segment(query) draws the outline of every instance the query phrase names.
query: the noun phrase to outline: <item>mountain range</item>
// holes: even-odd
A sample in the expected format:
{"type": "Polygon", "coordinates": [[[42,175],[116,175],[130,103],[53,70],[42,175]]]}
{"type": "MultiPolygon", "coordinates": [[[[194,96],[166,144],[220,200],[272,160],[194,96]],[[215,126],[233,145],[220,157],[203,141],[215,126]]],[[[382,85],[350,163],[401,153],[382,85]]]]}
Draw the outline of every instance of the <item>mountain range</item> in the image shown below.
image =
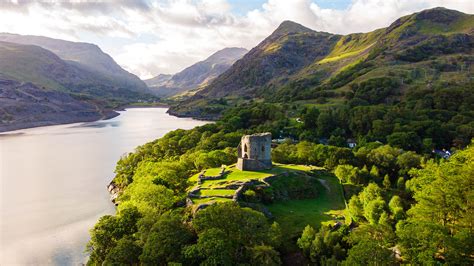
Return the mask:
{"type": "Polygon", "coordinates": [[[48,125],[69,122],[89,121],[114,116],[112,109],[124,104],[142,99],[153,99],[145,83],[137,77],[121,68],[111,57],[103,52],[95,45],[83,43],[78,43],[36,36],[25,36],[10,34],[0,34],[0,131],[16,129],[40,125],[48,125]]]}
{"type": "Polygon", "coordinates": [[[322,104],[329,106],[341,104],[350,101],[352,105],[390,104],[404,101],[408,93],[450,85],[454,87],[472,87],[472,70],[470,66],[473,60],[474,28],[474,16],[443,8],[434,8],[400,18],[387,27],[370,32],[341,35],[315,31],[291,21],[285,21],[269,36],[226,71],[191,97],[172,107],[170,113],[181,116],[212,118],[219,117],[224,109],[242,102],[263,100],[271,102],[288,102],[322,104]]]}
{"type": "Polygon", "coordinates": [[[194,91],[194,92],[205,86],[214,79],[231,67],[233,63],[249,52],[243,48],[226,48],[216,52],[206,59],[196,63],[176,74],[170,75],[161,74],[155,77],[145,81],[150,88],[159,96],[164,97],[171,97],[185,92],[194,91]]]}

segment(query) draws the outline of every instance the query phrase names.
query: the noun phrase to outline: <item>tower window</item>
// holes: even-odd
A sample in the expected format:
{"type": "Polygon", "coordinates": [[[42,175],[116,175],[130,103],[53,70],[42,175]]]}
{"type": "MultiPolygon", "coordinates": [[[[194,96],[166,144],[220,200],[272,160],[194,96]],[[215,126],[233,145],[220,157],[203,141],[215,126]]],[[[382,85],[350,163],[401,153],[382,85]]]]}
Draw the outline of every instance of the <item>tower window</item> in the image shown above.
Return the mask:
{"type": "Polygon", "coordinates": [[[244,144],[244,152],[247,152],[247,146],[248,145],[244,144]]]}
{"type": "Polygon", "coordinates": [[[264,152],[265,151],[265,147],[263,146],[262,145],[261,151],[264,152]]]}

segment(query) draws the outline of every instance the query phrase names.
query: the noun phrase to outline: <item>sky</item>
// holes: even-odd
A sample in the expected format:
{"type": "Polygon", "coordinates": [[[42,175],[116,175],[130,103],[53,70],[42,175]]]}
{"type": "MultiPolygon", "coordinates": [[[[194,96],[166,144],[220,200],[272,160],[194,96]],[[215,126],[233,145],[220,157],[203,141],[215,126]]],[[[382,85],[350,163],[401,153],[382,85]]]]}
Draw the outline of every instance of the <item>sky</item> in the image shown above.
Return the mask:
{"type": "Polygon", "coordinates": [[[283,20],[295,21],[315,30],[341,34],[370,31],[389,25],[399,17],[429,8],[440,6],[474,14],[474,0],[468,0],[106,0],[102,1],[94,0],[0,0],[0,32],[47,36],[67,40],[94,43],[100,46],[103,51],[109,54],[125,69],[144,79],[160,74],[173,74],[198,61],[203,60],[218,50],[228,47],[242,47],[251,49],[274,31],[283,20]]]}

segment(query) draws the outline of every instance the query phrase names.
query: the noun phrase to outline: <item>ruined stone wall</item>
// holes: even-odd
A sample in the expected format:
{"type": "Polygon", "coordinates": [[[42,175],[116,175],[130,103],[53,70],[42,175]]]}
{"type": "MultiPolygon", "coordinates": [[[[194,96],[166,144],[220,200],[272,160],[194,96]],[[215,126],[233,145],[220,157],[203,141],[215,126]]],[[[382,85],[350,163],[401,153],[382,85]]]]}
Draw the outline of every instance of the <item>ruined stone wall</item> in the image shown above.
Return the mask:
{"type": "Polygon", "coordinates": [[[242,137],[240,145],[241,153],[240,158],[252,159],[257,160],[267,160],[271,161],[271,133],[260,133],[262,134],[247,135],[242,137]]]}
{"type": "Polygon", "coordinates": [[[237,168],[241,170],[258,170],[269,169],[272,167],[271,154],[271,133],[262,133],[260,134],[256,134],[243,136],[240,143],[238,147],[238,154],[239,156],[237,164],[237,168]]]}

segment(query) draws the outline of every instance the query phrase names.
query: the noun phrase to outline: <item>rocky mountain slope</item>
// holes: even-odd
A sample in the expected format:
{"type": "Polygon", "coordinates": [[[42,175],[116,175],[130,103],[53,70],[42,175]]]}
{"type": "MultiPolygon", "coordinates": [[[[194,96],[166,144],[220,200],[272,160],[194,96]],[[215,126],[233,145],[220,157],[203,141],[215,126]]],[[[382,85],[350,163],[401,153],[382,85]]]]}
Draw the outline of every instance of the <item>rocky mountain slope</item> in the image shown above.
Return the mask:
{"type": "Polygon", "coordinates": [[[74,65],[87,71],[99,74],[111,84],[115,86],[126,88],[132,90],[146,90],[146,84],[136,76],[128,72],[119,66],[110,55],[106,54],[96,45],[88,43],[74,42],[56,39],[40,36],[22,35],[6,33],[0,33],[0,41],[8,42],[27,45],[34,45],[39,46],[52,52],[60,58],[70,64],[74,65]]]}
{"type": "Polygon", "coordinates": [[[158,95],[167,97],[172,96],[191,90],[200,88],[206,85],[225,71],[231,67],[234,62],[241,58],[244,54],[248,52],[245,48],[225,48],[215,53],[203,61],[198,62],[178,73],[171,76],[169,75],[161,75],[145,81],[150,88],[158,95]]]}
{"type": "Polygon", "coordinates": [[[124,104],[142,99],[149,99],[154,97],[147,93],[147,88],[131,86],[118,82],[111,82],[110,77],[82,65],[63,60],[51,51],[35,45],[26,45],[0,41],[0,91],[0,131],[10,130],[35,126],[97,120],[115,115],[112,109],[124,104]]]}
{"type": "Polygon", "coordinates": [[[474,26],[474,16],[443,8],[434,8],[400,18],[388,27],[371,32],[351,34],[343,36],[313,31],[293,22],[285,21],[274,32],[229,69],[192,97],[173,107],[170,112],[177,115],[188,116],[215,117],[222,113],[223,109],[240,102],[262,100],[273,102],[300,102],[306,104],[324,104],[328,106],[340,104],[362,105],[389,104],[404,101],[408,92],[412,93],[416,90],[446,86],[472,88],[472,70],[470,66],[473,60],[474,26]]]}
{"type": "Polygon", "coordinates": [[[4,79],[0,79],[0,132],[25,128],[83,121],[94,121],[103,118],[109,118],[118,114],[110,110],[104,110],[92,102],[88,102],[72,97],[70,94],[53,90],[45,90],[36,86],[31,83],[23,83],[16,81],[4,79]]]}

